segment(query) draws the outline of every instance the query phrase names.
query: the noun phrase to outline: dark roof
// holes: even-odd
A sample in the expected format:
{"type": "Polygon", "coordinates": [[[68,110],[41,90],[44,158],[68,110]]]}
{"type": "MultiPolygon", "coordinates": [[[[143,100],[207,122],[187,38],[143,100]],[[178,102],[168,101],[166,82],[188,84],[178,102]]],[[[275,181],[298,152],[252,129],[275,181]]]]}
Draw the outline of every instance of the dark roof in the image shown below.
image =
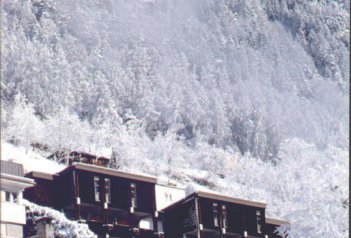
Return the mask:
{"type": "Polygon", "coordinates": [[[275,218],[270,218],[266,217],[266,222],[267,224],[278,225],[286,225],[290,223],[288,221],[275,218]]]}
{"type": "Polygon", "coordinates": [[[24,176],[26,177],[35,178],[40,178],[49,180],[53,180],[54,176],[53,174],[44,173],[42,172],[33,171],[28,173],[24,176]]]}
{"type": "Polygon", "coordinates": [[[219,194],[210,192],[198,191],[191,194],[175,203],[171,204],[171,205],[163,209],[162,210],[163,213],[165,210],[171,209],[179,204],[184,203],[196,197],[208,198],[209,199],[218,200],[228,202],[235,204],[237,204],[255,207],[262,208],[266,208],[266,203],[259,202],[248,200],[237,198],[232,197],[219,194]]]}
{"type": "Polygon", "coordinates": [[[64,173],[69,170],[75,169],[79,170],[92,172],[104,174],[118,177],[131,179],[136,180],[153,183],[157,184],[157,179],[155,176],[147,175],[136,174],[127,172],[120,171],[113,169],[94,165],[82,163],[75,163],[75,164],[67,168],[61,172],[59,173],[64,173]]]}
{"type": "Polygon", "coordinates": [[[199,191],[195,193],[200,197],[224,201],[232,203],[239,204],[256,207],[262,208],[266,208],[266,203],[249,200],[238,198],[227,196],[215,193],[209,192],[199,191]]]}

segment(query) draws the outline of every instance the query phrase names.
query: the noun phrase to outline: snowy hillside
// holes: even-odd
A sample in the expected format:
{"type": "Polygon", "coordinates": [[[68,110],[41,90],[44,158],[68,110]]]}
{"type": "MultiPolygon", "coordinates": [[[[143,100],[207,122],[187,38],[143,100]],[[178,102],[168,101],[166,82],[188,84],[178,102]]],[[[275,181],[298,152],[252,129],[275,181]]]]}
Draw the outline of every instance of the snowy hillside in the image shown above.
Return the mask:
{"type": "Polygon", "coordinates": [[[0,154],[1,160],[11,161],[17,163],[22,164],[24,169],[24,174],[33,171],[42,172],[52,174],[58,173],[65,168],[65,166],[54,161],[46,159],[48,155],[47,153],[41,153],[41,151],[31,149],[29,150],[22,147],[17,147],[4,141],[1,141],[1,150],[0,154]]]}
{"type": "Polygon", "coordinates": [[[2,144],[11,150],[31,151],[34,147],[49,155],[59,149],[80,150],[114,158],[117,166],[124,170],[144,172],[171,179],[183,184],[196,183],[233,196],[268,201],[268,214],[291,220],[291,237],[346,237],[349,229],[347,221],[349,202],[348,192],[349,68],[349,14],[350,4],[348,0],[313,0],[309,1],[291,0],[282,1],[274,0],[251,1],[241,0],[121,0],[14,0],[1,2],[1,110],[2,144]]]}

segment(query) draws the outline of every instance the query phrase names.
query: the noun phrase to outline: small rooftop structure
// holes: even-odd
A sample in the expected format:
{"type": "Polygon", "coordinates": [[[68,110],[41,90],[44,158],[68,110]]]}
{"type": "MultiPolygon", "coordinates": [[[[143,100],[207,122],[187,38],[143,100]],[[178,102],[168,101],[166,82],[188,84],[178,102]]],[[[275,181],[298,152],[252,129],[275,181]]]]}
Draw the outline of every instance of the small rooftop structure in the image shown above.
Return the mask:
{"type": "Polygon", "coordinates": [[[1,160],[0,172],[6,174],[17,176],[23,176],[24,174],[23,169],[23,165],[21,164],[8,161],[1,160]]]}
{"type": "Polygon", "coordinates": [[[36,221],[37,233],[37,237],[40,238],[55,238],[54,231],[54,226],[52,222],[53,219],[49,217],[43,217],[37,220],[36,221]]]}
{"type": "Polygon", "coordinates": [[[110,161],[110,159],[106,157],[99,157],[95,155],[89,153],[76,151],[72,151],[69,155],[69,165],[71,165],[75,162],[83,163],[106,167],[110,161]]]}
{"type": "Polygon", "coordinates": [[[64,150],[59,150],[47,157],[49,158],[47,159],[51,159],[55,160],[60,162],[58,163],[64,163],[68,165],[72,165],[75,163],[83,163],[90,164],[98,166],[107,167],[107,166],[110,162],[110,158],[95,155],[90,153],[79,151],[71,151],[71,152],[64,150]]]}

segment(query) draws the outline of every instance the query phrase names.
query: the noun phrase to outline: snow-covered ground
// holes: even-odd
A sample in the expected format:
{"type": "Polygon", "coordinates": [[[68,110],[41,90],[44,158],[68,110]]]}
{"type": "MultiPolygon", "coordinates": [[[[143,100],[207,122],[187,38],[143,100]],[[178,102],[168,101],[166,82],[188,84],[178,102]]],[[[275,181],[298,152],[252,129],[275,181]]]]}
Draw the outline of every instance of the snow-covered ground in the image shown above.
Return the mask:
{"type": "Polygon", "coordinates": [[[63,168],[43,159],[48,155],[32,150],[31,143],[47,146],[51,153],[59,149],[78,150],[114,158],[120,170],[148,173],[185,186],[194,183],[224,194],[268,203],[267,214],[291,221],[291,237],[346,237],[348,233],[349,110],[350,0],[313,0],[309,1],[183,0],[123,1],[101,0],[13,0],[1,2],[1,114],[2,158],[22,161],[27,171],[34,169],[54,173],[63,168]],[[20,146],[15,148],[8,141],[20,146]]]}
{"type": "Polygon", "coordinates": [[[65,166],[54,161],[46,159],[46,157],[36,150],[27,149],[27,150],[23,147],[18,147],[8,143],[2,141],[1,146],[1,159],[18,163],[22,164],[24,168],[24,172],[27,173],[33,171],[43,172],[51,174],[57,173],[65,168],[65,166]]]}
{"type": "MultiPolygon", "coordinates": [[[[162,184],[170,182],[181,188],[186,188],[187,194],[197,190],[218,193],[239,198],[258,201],[267,203],[266,216],[288,220],[291,224],[290,237],[315,237],[315,233],[320,237],[346,237],[348,230],[346,229],[349,203],[347,182],[348,178],[348,172],[347,152],[331,146],[325,151],[320,151],[312,145],[296,139],[291,141],[287,141],[282,149],[281,158],[275,165],[257,160],[249,156],[242,157],[238,155],[231,157],[230,163],[226,165],[229,170],[220,176],[204,167],[196,169],[184,169],[184,165],[174,166],[170,172],[159,167],[158,181],[162,184]],[[317,223],[321,223],[322,218],[323,229],[312,229],[317,223]],[[340,218],[337,223],[332,217],[340,218]],[[296,148],[302,149],[297,152],[296,148]],[[307,221],[306,216],[310,217],[307,221]]],[[[45,172],[56,172],[64,167],[46,159],[37,152],[26,152],[24,148],[11,145],[3,142],[2,155],[6,154],[5,158],[18,158],[14,161],[25,164],[27,169],[45,172]]],[[[134,171],[146,172],[144,165],[137,163],[134,171]]],[[[143,160],[147,163],[152,161],[143,160]]],[[[169,201],[162,201],[168,204],[169,201]]]]}

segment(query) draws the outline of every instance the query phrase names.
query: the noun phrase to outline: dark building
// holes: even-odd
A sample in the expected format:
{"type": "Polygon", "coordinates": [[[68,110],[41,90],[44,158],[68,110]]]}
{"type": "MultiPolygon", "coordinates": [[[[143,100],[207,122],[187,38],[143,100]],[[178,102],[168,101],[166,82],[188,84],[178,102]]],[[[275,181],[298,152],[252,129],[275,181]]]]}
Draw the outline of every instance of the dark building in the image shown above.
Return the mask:
{"type": "Polygon", "coordinates": [[[258,237],[265,237],[264,231],[265,217],[265,212],[266,204],[264,203],[249,201],[206,192],[197,192],[190,195],[178,202],[168,207],[163,210],[163,225],[165,237],[170,238],[196,238],[221,238],[258,237]]]}
{"type": "Polygon", "coordinates": [[[283,225],[287,225],[290,224],[286,221],[278,219],[270,218],[266,218],[266,233],[267,233],[269,238],[284,238],[287,236],[278,235],[277,231],[276,231],[279,226],[283,225]]]}
{"type": "Polygon", "coordinates": [[[24,198],[25,198],[36,204],[43,206],[47,206],[49,207],[56,208],[56,195],[57,190],[55,188],[54,183],[54,179],[55,175],[40,172],[32,171],[34,172],[27,173],[25,176],[32,179],[36,182],[36,186],[26,189],[23,193],[24,198]]]}
{"type": "Polygon", "coordinates": [[[132,238],[151,238],[155,237],[176,238],[240,238],[244,237],[259,238],[285,238],[276,234],[276,228],[288,222],[265,217],[266,203],[257,202],[225,196],[213,193],[199,191],[181,199],[184,195],[176,189],[158,185],[156,177],[129,173],[107,168],[110,159],[81,152],[70,152],[68,161],[69,167],[54,175],[38,172],[32,172],[26,175],[35,180],[37,186],[26,189],[24,193],[25,198],[39,205],[52,207],[65,213],[67,218],[88,224],[91,230],[101,237],[132,238]],[[173,204],[163,209],[159,213],[157,208],[166,205],[173,204]]]}
{"type": "Polygon", "coordinates": [[[153,237],[157,237],[157,216],[155,200],[155,185],[157,181],[155,177],[128,173],[89,164],[77,163],[67,168],[54,176],[41,173],[33,172],[26,175],[32,178],[38,183],[36,187],[26,190],[24,197],[27,199],[40,205],[53,207],[64,212],[69,219],[76,220],[87,223],[92,231],[102,236],[108,235],[110,237],[139,237],[144,238],[153,237]]]}

